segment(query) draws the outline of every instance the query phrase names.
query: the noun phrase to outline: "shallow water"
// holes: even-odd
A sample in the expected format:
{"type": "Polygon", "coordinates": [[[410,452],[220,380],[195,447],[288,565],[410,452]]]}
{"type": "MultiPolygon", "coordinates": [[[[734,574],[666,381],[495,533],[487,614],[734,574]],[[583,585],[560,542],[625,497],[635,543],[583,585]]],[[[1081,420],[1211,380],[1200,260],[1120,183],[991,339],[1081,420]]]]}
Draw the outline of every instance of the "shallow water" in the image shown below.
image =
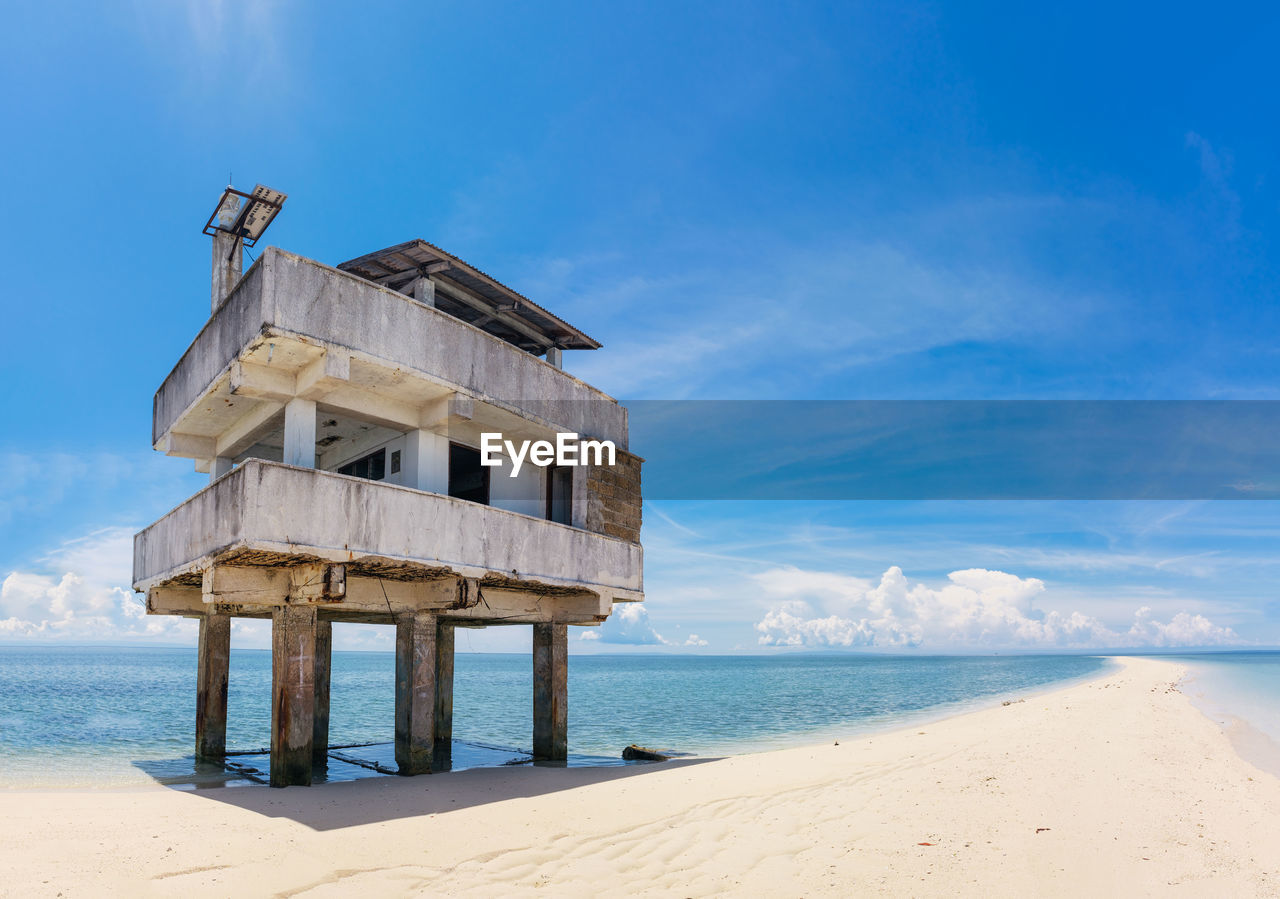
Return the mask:
{"type": "MultiPolygon", "coordinates": [[[[569,665],[569,732],[571,753],[615,757],[630,742],[700,754],[731,754],[800,744],[837,735],[871,731],[950,714],[1006,696],[1088,677],[1108,664],[1103,658],[1083,656],[895,657],[855,655],[724,656],[574,655],[569,665]]],[[[195,648],[0,646],[0,785],[17,786],[146,783],[159,762],[189,759],[193,742],[195,648]]],[[[455,736],[460,739],[519,749],[528,747],[531,730],[531,662],[527,655],[457,654],[455,668],[455,736]]],[[[332,676],[331,743],[387,742],[393,738],[394,654],[335,651],[332,676]]],[[[251,750],[269,745],[270,652],[233,649],[230,670],[228,749],[251,750]]]]}
{"type": "Polygon", "coordinates": [[[1256,766],[1280,777],[1280,651],[1209,653],[1167,656],[1188,666],[1188,675],[1179,687],[1205,714],[1224,728],[1241,755],[1256,766]]]}

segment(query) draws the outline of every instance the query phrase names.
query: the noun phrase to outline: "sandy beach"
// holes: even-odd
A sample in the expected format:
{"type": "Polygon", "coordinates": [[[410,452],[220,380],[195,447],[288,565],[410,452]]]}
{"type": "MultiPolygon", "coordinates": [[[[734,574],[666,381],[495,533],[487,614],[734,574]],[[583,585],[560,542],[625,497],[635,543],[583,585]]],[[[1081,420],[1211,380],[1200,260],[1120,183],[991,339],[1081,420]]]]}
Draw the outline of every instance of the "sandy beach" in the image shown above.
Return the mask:
{"type": "Polygon", "coordinates": [[[509,768],[275,790],[243,787],[187,793],[158,786],[127,790],[0,792],[0,893],[16,896],[160,895],[182,897],[240,895],[319,896],[460,894],[652,895],[917,895],[928,893],[975,895],[1279,895],[1280,883],[1280,781],[1239,758],[1225,734],[1175,688],[1182,667],[1163,660],[1123,659],[1122,667],[1093,681],[907,730],[817,746],[729,758],[610,769],[509,768]]]}

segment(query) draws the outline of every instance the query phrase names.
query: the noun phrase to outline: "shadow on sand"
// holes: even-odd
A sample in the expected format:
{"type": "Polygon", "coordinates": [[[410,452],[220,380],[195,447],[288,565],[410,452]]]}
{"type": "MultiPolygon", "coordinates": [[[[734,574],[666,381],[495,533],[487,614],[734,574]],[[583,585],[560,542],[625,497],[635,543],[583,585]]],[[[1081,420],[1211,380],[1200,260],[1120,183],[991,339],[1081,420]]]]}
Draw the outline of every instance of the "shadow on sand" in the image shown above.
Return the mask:
{"type": "Polygon", "coordinates": [[[522,751],[454,740],[452,769],[410,778],[394,775],[394,747],[390,743],[332,749],[327,766],[314,768],[312,787],[267,788],[268,754],[244,753],[229,757],[226,764],[198,762],[190,758],[133,763],[163,785],[273,818],[287,818],[319,832],[378,822],[443,813],[515,798],[532,798],[579,787],[712,761],[708,758],[684,758],[662,762],[632,761],[596,756],[573,755],[565,762],[534,762],[522,751]]]}

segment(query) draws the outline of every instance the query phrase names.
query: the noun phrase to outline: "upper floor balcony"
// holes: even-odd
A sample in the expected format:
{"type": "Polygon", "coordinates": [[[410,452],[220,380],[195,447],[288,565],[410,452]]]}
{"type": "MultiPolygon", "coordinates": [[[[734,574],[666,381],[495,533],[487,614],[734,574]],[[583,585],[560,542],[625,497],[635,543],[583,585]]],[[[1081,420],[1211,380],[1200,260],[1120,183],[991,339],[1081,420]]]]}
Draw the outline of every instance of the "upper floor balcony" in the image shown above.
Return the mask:
{"type": "MultiPolygon", "coordinates": [[[[214,313],[155,395],[152,440],[159,451],[196,460],[197,467],[216,477],[251,458],[355,475],[457,497],[638,541],[639,511],[638,459],[627,455],[627,411],[608,396],[521,347],[514,330],[508,340],[482,328],[484,315],[470,322],[391,287],[273,248],[267,248],[214,313]],[[560,431],[612,442],[635,470],[634,484],[593,492],[591,473],[583,469],[553,471],[527,466],[514,478],[505,467],[483,470],[479,464],[480,434],[493,431],[513,440],[553,439],[560,431]]],[[[566,345],[591,346],[577,331],[561,338],[566,345]]],[[[432,281],[451,291],[471,290],[442,276],[432,281]]],[[[525,327],[495,306],[490,311],[525,327]]]]}

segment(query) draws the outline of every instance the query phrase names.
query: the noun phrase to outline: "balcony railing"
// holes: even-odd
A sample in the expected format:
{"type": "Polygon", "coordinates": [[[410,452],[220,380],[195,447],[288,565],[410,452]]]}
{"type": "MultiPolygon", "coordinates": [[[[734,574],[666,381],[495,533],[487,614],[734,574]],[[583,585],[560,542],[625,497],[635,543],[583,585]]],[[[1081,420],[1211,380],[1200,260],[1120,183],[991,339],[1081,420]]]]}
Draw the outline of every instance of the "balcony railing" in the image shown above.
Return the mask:
{"type": "Polygon", "coordinates": [[[134,589],[143,590],[180,579],[188,581],[198,573],[229,558],[279,559],[282,565],[291,557],[349,564],[372,560],[399,563],[424,570],[447,569],[462,577],[500,576],[513,582],[590,590],[618,601],[642,599],[642,548],[637,544],[517,513],[437,494],[333,473],[253,459],[222,477],[134,537],[134,589]]]}

